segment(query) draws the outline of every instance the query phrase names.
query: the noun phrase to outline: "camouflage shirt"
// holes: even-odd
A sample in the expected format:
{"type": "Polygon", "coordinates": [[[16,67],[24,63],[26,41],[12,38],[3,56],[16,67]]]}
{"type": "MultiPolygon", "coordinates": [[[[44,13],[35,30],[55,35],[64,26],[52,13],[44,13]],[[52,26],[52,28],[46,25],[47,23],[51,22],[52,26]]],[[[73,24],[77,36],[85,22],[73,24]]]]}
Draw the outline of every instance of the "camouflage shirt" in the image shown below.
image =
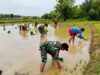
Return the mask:
{"type": "Polygon", "coordinates": [[[43,63],[45,64],[47,61],[47,54],[50,54],[53,58],[53,60],[59,60],[59,53],[61,46],[60,42],[58,41],[45,41],[44,43],[40,45],[40,50],[41,54],[42,62],[43,63]]]}

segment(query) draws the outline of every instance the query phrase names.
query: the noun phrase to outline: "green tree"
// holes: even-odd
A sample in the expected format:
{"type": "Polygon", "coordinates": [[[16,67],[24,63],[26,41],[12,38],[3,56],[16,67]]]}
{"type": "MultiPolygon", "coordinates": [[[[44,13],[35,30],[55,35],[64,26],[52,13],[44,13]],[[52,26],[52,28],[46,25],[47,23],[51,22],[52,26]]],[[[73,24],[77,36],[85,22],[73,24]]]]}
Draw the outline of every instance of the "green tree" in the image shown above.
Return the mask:
{"type": "Polygon", "coordinates": [[[40,18],[47,19],[49,19],[49,15],[50,14],[46,13],[40,18]]]}
{"type": "Polygon", "coordinates": [[[58,15],[56,11],[51,11],[49,14],[49,18],[52,19],[58,18],[58,15]]]}
{"type": "Polygon", "coordinates": [[[75,0],[57,0],[57,5],[55,7],[56,10],[59,15],[59,17],[64,19],[65,22],[68,17],[69,19],[72,14],[72,8],[74,4],[75,0]]]}
{"type": "Polygon", "coordinates": [[[90,18],[89,17],[89,13],[88,13],[90,9],[91,9],[93,5],[93,1],[91,0],[85,0],[85,1],[81,6],[82,11],[82,15],[85,16],[86,19],[90,18]]]}
{"type": "Polygon", "coordinates": [[[57,15],[56,11],[51,11],[50,13],[46,13],[41,17],[44,19],[53,19],[58,17],[58,13],[57,15]]]}
{"type": "Polygon", "coordinates": [[[35,19],[38,19],[38,16],[34,16],[31,18],[35,19]]]}
{"type": "Polygon", "coordinates": [[[95,20],[100,20],[100,1],[98,0],[85,0],[85,2],[81,5],[82,15],[85,16],[86,19],[95,20]]]}
{"type": "Polygon", "coordinates": [[[76,19],[83,17],[81,15],[81,8],[78,6],[74,6],[72,9],[72,13],[71,18],[76,19]]]}
{"type": "Polygon", "coordinates": [[[0,19],[3,19],[3,14],[0,14],[0,19]]]}
{"type": "Polygon", "coordinates": [[[14,14],[10,14],[10,18],[13,18],[14,16],[14,14]]]}

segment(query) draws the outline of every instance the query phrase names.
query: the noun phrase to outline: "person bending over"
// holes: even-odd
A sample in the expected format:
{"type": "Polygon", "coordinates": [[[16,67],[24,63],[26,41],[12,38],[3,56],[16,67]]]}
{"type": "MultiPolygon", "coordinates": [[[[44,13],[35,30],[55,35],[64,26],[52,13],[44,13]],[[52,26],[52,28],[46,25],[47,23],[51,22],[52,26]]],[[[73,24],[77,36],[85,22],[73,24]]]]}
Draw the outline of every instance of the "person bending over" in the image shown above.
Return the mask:
{"type": "Polygon", "coordinates": [[[61,66],[59,61],[63,61],[63,58],[60,58],[59,55],[60,50],[64,51],[65,49],[67,52],[69,47],[67,43],[61,43],[58,41],[46,41],[40,45],[40,51],[42,60],[41,63],[40,68],[40,72],[43,72],[44,70],[45,65],[47,61],[47,54],[50,54],[51,55],[53,60],[57,62],[56,63],[59,69],[62,70],[62,66],[61,66]]]}
{"type": "Polygon", "coordinates": [[[48,28],[47,30],[48,24],[46,23],[42,25],[40,25],[38,29],[41,35],[41,37],[45,35],[46,33],[47,35],[48,30],[48,28]]]}
{"type": "Polygon", "coordinates": [[[68,42],[70,45],[71,39],[72,41],[73,46],[74,44],[75,36],[79,37],[81,39],[88,40],[84,38],[83,35],[82,35],[85,30],[84,28],[79,29],[81,28],[70,28],[68,31],[70,37],[69,38],[68,42]]]}

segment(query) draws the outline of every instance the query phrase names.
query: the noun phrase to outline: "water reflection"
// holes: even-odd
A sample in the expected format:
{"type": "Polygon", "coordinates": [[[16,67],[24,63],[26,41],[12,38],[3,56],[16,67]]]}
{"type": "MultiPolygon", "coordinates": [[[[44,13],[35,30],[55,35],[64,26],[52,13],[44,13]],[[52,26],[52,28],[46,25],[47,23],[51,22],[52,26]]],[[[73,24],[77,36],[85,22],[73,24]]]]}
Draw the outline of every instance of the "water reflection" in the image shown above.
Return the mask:
{"type": "Polygon", "coordinates": [[[28,38],[29,34],[28,36],[28,32],[23,31],[19,31],[19,35],[23,37],[23,39],[28,38]]]}

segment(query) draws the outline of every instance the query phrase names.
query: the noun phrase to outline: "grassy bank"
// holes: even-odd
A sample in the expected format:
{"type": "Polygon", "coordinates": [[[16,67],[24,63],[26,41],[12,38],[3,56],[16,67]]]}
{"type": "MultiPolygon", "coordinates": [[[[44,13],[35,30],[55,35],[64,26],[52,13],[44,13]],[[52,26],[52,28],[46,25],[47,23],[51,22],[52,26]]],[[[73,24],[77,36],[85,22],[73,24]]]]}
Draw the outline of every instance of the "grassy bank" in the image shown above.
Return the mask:
{"type": "Polygon", "coordinates": [[[26,19],[19,19],[21,20],[17,19],[19,20],[15,19],[8,19],[6,20],[0,20],[0,23],[10,23],[23,22],[28,22],[28,20],[26,19]]]}
{"type": "MultiPolygon", "coordinates": [[[[33,23],[35,22],[35,19],[8,19],[4,20],[0,20],[0,23],[22,23],[26,22],[33,23]]],[[[45,22],[50,23],[52,21],[48,19],[38,19],[39,24],[40,23],[44,23],[45,22]]]]}
{"type": "Polygon", "coordinates": [[[94,35],[93,41],[90,52],[91,54],[91,58],[89,63],[85,71],[85,74],[83,75],[100,75],[100,22],[94,22],[92,23],[93,27],[94,35]]]}

